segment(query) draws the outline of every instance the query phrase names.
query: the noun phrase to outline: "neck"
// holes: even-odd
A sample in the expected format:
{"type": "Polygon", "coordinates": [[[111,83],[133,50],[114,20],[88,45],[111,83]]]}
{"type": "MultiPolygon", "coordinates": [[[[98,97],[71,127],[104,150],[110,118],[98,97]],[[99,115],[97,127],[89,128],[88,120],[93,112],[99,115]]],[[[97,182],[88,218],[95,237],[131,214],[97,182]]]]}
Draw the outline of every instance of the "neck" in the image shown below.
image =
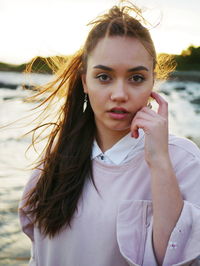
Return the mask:
{"type": "Polygon", "coordinates": [[[118,131],[112,132],[112,134],[109,132],[103,132],[103,135],[101,132],[97,131],[96,136],[96,140],[99,146],[102,151],[103,152],[104,152],[109,149],[122,138],[130,132],[130,129],[125,130],[127,131],[118,131]]]}

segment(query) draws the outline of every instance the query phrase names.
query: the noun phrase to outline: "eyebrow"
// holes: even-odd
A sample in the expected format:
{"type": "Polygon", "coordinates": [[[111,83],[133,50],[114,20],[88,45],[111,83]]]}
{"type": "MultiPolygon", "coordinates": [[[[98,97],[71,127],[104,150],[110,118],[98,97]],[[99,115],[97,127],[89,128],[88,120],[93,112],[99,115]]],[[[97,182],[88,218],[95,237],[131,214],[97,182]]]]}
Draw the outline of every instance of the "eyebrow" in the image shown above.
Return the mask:
{"type": "MultiPolygon", "coordinates": [[[[142,70],[148,71],[150,70],[146,67],[142,66],[139,66],[135,67],[130,69],[129,68],[127,72],[141,71],[142,70]]],[[[111,68],[103,65],[97,65],[93,67],[93,68],[97,69],[95,68],[100,69],[107,71],[113,71],[115,70],[111,68]]]]}

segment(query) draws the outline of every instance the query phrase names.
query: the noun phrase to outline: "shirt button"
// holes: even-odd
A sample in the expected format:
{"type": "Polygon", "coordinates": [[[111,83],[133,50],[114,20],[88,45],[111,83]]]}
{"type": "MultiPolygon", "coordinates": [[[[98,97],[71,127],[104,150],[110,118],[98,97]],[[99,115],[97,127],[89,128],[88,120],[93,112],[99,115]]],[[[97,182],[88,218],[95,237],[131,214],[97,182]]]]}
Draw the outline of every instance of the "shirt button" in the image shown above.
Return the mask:
{"type": "Polygon", "coordinates": [[[177,247],[177,243],[172,241],[170,241],[169,244],[169,249],[176,249],[177,247]]]}
{"type": "Polygon", "coordinates": [[[101,160],[104,160],[104,156],[102,155],[100,156],[101,160]]]}

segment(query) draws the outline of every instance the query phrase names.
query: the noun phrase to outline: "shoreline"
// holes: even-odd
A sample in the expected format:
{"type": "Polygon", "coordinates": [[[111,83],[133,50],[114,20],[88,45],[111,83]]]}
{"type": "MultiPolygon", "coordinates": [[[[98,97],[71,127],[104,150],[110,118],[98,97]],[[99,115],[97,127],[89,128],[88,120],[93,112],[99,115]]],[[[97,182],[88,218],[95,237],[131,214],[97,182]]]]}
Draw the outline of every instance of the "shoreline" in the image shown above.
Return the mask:
{"type": "Polygon", "coordinates": [[[195,71],[192,70],[188,71],[175,71],[171,73],[170,74],[168,80],[177,81],[185,81],[198,82],[199,84],[200,80],[200,71],[195,71]]]}

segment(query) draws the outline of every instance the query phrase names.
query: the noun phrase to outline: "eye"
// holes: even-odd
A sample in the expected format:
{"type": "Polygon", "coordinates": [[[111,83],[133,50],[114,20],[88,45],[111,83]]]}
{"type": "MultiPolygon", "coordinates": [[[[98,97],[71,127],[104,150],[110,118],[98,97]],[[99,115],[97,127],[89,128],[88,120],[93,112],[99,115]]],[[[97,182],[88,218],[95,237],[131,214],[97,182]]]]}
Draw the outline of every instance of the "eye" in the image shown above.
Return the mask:
{"type": "Polygon", "coordinates": [[[98,79],[102,82],[106,82],[111,80],[111,79],[108,75],[104,73],[105,74],[100,74],[96,76],[96,79],[98,79]]]}
{"type": "Polygon", "coordinates": [[[129,80],[132,82],[141,83],[146,79],[141,75],[136,74],[136,75],[131,76],[129,80]]]}

